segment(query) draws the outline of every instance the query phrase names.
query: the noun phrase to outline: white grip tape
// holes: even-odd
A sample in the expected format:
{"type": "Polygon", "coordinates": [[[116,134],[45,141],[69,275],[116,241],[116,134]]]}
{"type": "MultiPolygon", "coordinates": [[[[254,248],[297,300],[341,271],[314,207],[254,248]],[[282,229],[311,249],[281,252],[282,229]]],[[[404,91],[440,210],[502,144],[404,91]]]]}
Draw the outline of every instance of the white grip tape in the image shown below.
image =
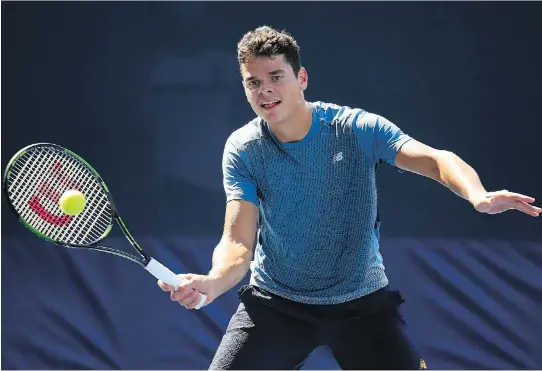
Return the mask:
{"type": "MultiPolygon", "coordinates": [[[[155,259],[151,258],[145,269],[151,273],[155,277],[165,283],[177,289],[181,282],[181,278],[174,273],[169,269],[155,259]]],[[[200,293],[200,301],[194,309],[200,309],[206,301],[207,297],[205,294],[200,293]]]]}

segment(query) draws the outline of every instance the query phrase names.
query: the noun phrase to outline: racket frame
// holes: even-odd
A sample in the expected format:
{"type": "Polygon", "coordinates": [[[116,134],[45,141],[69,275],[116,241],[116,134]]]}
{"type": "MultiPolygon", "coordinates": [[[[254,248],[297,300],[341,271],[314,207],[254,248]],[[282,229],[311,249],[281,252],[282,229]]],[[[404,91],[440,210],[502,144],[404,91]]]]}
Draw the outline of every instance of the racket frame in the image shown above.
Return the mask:
{"type": "MultiPolygon", "coordinates": [[[[12,156],[4,171],[2,182],[2,188],[11,209],[21,223],[34,234],[43,239],[58,246],[70,248],[93,250],[120,256],[138,264],[147,270],[157,278],[161,277],[164,282],[177,288],[182,280],[170,270],[145,252],[128,230],[125,224],[118,213],[112,195],[103,179],[95,169],[84,159],[72,151],[54,143],[41,142],[32,144],[22,148],[12,156]],[[44,147],[42,146],[52,147],[66,153],[82,163],[93,175],[105,193],[109,202],[112,214],[110,223],[103,235],[94,242],[87,244],[67,244],[50,238],[31,226],[28,222],[23,219],[17,211],[11,201],[7,184],[10,177],[12,167],[20,157],[35,147],[44,147]],[[129,242],[139,255],[137,256],[124,251],[100,245],[99,243],[105,239],[113,229],[114,221],[118,224],[123,233],[129,242]]],[[[208,297],[200,292],[200,301],[194,309],[200,309],[204,304],[208,297]]]]}
{"type": "Polygon", "coordinates": [[[119,215],[111,193],[102,178],[94,168],[84,159],[75,153],[57,144],[43,142],[29,145],[19,150],[10,160],[4,172],[3,181],[3,190],[9,202],[10,208],[22,224],[32,232],[42,238],[58,246],[70,248],[90,249],[105,252],[126,258],[144,267],[148,264],[151,258],[141,247],[129,232],[125,224],[119,215]],[[112,213],[111,221],[108,227],[101,237],[92,243],[88,244],[76,244],[72,243],[68,244],[57,241],[45,235],[34,228],[23,219],[16,210],[12,203],[10,198],[7,184],[12,166],[22,156],[33,148],[42,146],[52,147],[73,157],[80,162],[90,171],[97,181],[102,190],[104,191],[110,205],[112,213]],[[107,237],[113,228],[116,221],[125,236],[138,253],[139,257],[124,251],[100,245],[99,243],[107,237]]]}

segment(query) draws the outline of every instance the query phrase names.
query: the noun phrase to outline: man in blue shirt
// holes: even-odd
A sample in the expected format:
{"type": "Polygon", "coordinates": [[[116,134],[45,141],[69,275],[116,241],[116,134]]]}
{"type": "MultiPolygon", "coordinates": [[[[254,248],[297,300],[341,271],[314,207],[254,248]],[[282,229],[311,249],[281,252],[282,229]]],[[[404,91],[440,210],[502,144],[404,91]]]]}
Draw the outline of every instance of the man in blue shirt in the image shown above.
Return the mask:
{"type": "Polygon", "coordinates": [[[208,295],[207,304],[239,283],[250,269],[250,283],[239,290],[241,304],[232,318],[211,365],[210,369],[298,369],[306,356],[318,345],[327,345],[343,369],[420,369],[420,357],[412,341],[408,338],[399,308],[403,300],[399,292],[390,290],[379,248],[379,222],[377,205],[376,166],[384,163],[434,179],[471,203],[477,211],[492,214],[514,209],[536,217],[542,210],[532,205],[533,198],[507,191],[489,192],[484,189],[475,171],[455,154],[429,147],[412,138],[382,116],[359,109],[320,102],[306,102],[303,94],[308,82],[308,73],[300,64],[299,48],[291,36],[268,27],[260,27],[244,35],[237,48],[245,94],[257,117],[233,133],[226,142],[223,159],[224,186],[227,197],[225,224],[222,238],[213,255],[212,268],[207,275],[181,275],[187,281],[176,291],[159,281],[162,290],[171,292],[171,299],[190,309],[196,307],[199,291],[208,295]]]}

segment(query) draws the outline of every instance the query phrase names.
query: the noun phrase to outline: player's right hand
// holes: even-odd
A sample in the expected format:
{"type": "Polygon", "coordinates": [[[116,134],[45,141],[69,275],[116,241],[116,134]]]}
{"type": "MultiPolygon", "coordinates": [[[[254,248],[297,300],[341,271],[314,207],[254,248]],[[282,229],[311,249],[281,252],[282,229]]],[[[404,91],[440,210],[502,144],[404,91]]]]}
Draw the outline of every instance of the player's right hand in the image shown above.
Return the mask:
{"type": "Polygon", "coordinates": [[[203,293],[207,295],[207,299],[203,305],[205,306],[211,303],[218,295],[215,288],[216,279],[208,276],[209,275],[184,274],[177,275],[182,279],[182,284],[176,289],[172,286],[166,284],[159,280],[158,284],[161,289],[166,292],[170,292],[170,296],[171,300],[176,302],[188,309],[194,309],[200,300],[200,293],[203,293]]]}

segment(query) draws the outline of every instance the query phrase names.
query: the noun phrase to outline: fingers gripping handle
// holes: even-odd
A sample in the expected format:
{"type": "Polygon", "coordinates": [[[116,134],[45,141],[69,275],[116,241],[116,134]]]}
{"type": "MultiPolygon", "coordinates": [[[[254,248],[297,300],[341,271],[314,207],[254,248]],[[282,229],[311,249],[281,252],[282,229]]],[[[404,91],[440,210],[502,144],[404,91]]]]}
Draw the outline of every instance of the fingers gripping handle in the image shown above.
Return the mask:
{"type": "MultiPolygon", "coordinates": [[[[167,284],[172,286],[178,288],[180,284],[182,279],[174,273],[169,269],[155,259],[151,258],[145,269],[150,272],[153,276],[167,284]]],[[[201,293],[200,294],[200,301],[194,309],[200,309],[203,305],[207,299],[207,296],[201,293]]]]}

